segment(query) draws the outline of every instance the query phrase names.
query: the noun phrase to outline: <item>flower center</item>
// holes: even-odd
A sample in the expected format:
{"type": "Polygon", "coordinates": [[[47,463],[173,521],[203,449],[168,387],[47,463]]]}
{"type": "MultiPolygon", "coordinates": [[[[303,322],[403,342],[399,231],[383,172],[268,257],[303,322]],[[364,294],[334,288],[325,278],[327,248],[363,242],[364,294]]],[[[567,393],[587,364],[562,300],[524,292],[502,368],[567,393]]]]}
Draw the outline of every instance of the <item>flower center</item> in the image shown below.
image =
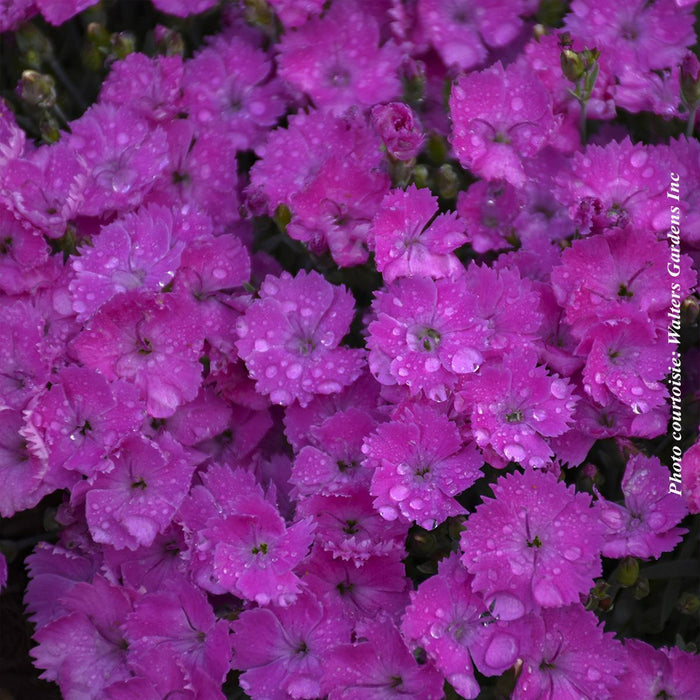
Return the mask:
{"type": "Polygon", "coordinates": [[[435,330],[430,328],[428,328],[417,335],[422,349],[428,352],[432,352],[439,346],[441,339],[441,334],[435,330]]]}
{"type": "Polygon", "coordinates": [[[516,410],[506,414],[505,418],[506,422],[511,423],[517,423],[522,422],[523,418],[522,412],[517,408],[516,410]]]}

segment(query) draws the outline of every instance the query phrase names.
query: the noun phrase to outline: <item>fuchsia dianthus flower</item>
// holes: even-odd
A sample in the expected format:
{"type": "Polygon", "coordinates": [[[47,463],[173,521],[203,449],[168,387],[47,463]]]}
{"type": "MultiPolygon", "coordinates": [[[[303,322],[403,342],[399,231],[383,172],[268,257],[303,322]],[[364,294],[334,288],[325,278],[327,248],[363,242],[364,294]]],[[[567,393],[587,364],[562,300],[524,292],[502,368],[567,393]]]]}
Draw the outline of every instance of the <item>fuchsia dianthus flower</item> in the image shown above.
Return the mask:
{"type": "Polygon", "coordinates": [[[526,182],[523,160],[534,156],[543,148],[558,126],[553,114],[551,97],[533,70],[525,62],[515,63],[504,69],[499,61],[485,70],[464,75],[454,84],[450,98],[450,111],[453,125],[452,142],[460,163],[477,175],[489,180],[504,179],[519,188],[526,182]]]}
{"type": "Polygon", "coordinates": [[[413,396],[423,390],[431,400],[444,400],[457,381],[458,376],[475,372],[483,359],[485,323],[476,316],[477,298],[465,289],[463,280],[410,277],[399,279],[386,289],[377,293],[373,305],[377,318],[369,324],[369,336],[367,343],[370,369],[381,384],[405,384],[413,396]]]}
{"type": "Polygon", "coordinates": [[[385,283],[390,284],[398,277],[417,276],[437,278],[455,275],[463,268],[453,251],[467,241],[463,225],[454,213],[439,214],[437,198],[426,189],[419,189],[412,185],[406,190],[393,190],[383,198],[381,207],[374,218],[370,232],[370,247],[374,249],[377,270],[382,272],[385,283]]]}
{"type": "Polygon", "coordinates": [[[339,391],[359,376],[364,358],[362,350],[339,347],[343,337],[348,331],[352,318],[354,301],[352,295],[343,287],[331,285],[316,272],[306,273],[302,271],[293,278],[287,271],[279,277],[267,276],[260,289],[260,298],[254,302],[237,324],[239,338],[237,345],[239,354],[246,364],[259,392],[268,395],[273,403],[288,405],[297,400],[303,405],[308,403],[315,394],[329,394],[339,391]]]}
{"type": "Polygon", "coordinates": [[[394,520],[399,517],[410,522],[415,521],[423,528],[432,529],[448,517],[463,513],[464,509],[453,497],[470,487],[481,474],[482,457],[473,443],[464,445],[458,429],[436,408],[416,404],[397,413],[392,421],[381,425],[366,439],[364,449],[366,465],[373,467],[371,494],[375,497],[374,505],[386,520],[394,520]]]}
{"type": "Polygon", "coordinates": [[[622,491],[625,497],[624,506],[602,499],[598,501],[597,506],[600,520],[605,528],[604,536],[605,540],[602,552],[604,556],[618,558],[629,556],[644,558],[652,557],[657,558],[664,552],[673,550],[686,531],[676,526],[687,513],[687,505],[677,494],[669,493],[669,471],[657,458],[637,455],[628,462],[622,481],[622,491]]]}
{"type": "Polygon", "coordinates": [[[496,618],[507,620],[520,618],[529,611],[578,603],[580,594],[588,591],[601,571],[600,553],[603,543],[603,528],[591,506],[590,495],[575,492],[557,479],[553,474],[530,469],[523,473],[518,472],[502,478],[493,486],[494,499],[486,499],[467,520],[461,536],[462,560],[468,571],[474,575],[473,589],[483,594],[486,602],[496,618]]]}

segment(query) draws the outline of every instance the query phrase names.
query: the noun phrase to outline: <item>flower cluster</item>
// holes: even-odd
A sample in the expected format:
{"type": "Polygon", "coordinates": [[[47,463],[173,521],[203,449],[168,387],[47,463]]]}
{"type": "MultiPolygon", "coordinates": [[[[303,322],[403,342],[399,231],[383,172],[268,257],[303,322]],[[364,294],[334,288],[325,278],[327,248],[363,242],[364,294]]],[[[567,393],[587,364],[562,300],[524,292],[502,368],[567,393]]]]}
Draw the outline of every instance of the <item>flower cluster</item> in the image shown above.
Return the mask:
{"type": "MultiPolygon", "coordinates": [[[[690,55],[692,2],[594,2],[548,3],[488,0],[195,2],[152,0],[160,18],[171,14],[216,32],[177,52],[174,29],[155,27],[143,47],[172,43],[159,53],[114,50],[94,104],[67,116],[53,100],[61,128],[30,131],[26,115],[0,102],[0,416],[0,516],[54,508],[57,538],[28,554],[27,610],[35,627],[34,663],[68,700],[223,700],[235,684],[253,700],[361,700],[473,698],[505,687],[515,700],[700,696],[694,633],[699,603],[694,585],[700,488],[700,446],[686,425],[696,417],[700,378],[679,355],[696,351],[700,148],[693,136],[700,88],[690,55]],[[646,143],[629,135],[647,122],[657,126],[646,143]],[[684,636],[660,632],[672,614],[684,636]],[[682,583],[655,588],[669,572],[682,583]]],[[[36,14],[59,26],[94,3],[89,0],[0,0],[0,32],[16,31],[36,14]]],[[[0,588],[7,581],[7,563],[0,553],[0,588]]]]}

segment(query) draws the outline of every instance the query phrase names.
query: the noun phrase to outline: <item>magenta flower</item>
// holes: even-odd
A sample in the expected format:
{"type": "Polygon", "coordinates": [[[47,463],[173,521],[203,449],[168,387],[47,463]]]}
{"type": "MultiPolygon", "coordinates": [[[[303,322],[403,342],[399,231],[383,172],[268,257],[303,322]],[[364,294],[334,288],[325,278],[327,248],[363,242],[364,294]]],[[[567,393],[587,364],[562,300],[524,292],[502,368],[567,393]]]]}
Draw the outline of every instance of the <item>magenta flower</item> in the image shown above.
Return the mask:
{"type": "Polygon", "coordinates": [[[423,390],[432,400],[444,400],[457,381],[458,376],[475,372],[483,358],[485,324],[476,317],[477,299],[466,290],[463,282],[449,279],[401,278],[385,290],[377,292],[373,306],[377,318],[369,324],[370,337],[367,342],[370,368],[380,383],[388,385],[396,383],[406,385],[413,396],[423,390]]]}
{"type": "Polygon", "coordinates": [[[162,439],[156,444],[140,436],[134,436],[124,441],[112,459],[113,467],[109,472],[99,474],[91,483],[85,497],[86,518],[94,541],[109,544],[118,549],[127,548],[133,550],[151,545],[158,533],[162,533],[169,524],[188,491],[194,466],[186,457],[180,445],[173,440],[162,439]]]}
{"type": "Polygon", "coordinates": [[[128,615],[123,623],[124,635],[127,642],[130,667],[144,677],[150,679],[164,697],[191,684],[195,687],[210,688],[215,694],[203,696],[218,700],[224,700],[220,688],[230,667],[231,651],[228,621],[217,620],[212,607],[203,593],[184,579],[173,579],[165,590],[143,594],[135,603],[133,612],[128,615]]]}
{"type": "Polygon", "coordinates": [[[605,404],[607,397],[611,394],[638,414],[645,413],[664,404],[669,394],[662,382],[668,371],[668,342],[665,336],[656,337],[656,331],[647,318],[633,317],[615,325],[601,324],[592,328],[577,349],[577,355],[588,355],[583,374],[585,391],[598,403],[605,404]]]}
{"type": "Polygon", "coordinates": [[[686,500],[689,512],[695,514],[700,513],[700,443],[697,442],[687,450],[682,458],[682,492],[686,500]]]}
{"type": "Polygon", "coordinates": [[[358,378],[363,362],[362,350],[338,347],[352,320],[354,299],[344,287],[334,286],[327,282],[316,272],[306,273],[301,271],[294,278],[286,272],[279,277],[267,276],[260,289],[260,298],[253,303],[237,324],[239,354],[246,364],[259,392],[269,396],[273,403],[288,405],[296,400],[303,405],[308,403],[314,395],[335,393],[358,378]]]}
{"type": "Polygon", "coordinates": [[[506,69],[498,62],[485,70],[464,75],[453,85],[450,101],[450,111],[453,124],[452,143],[460,163],[477,175],[489,180],[504,179],[519,188],[526,182],[523,160],[534,156],[543,148],[556,129],[557,123],[552,111],[551,97],[533,70],[524,62],[511,64],[506,69]]]}
{"type": "Polygon", "coordinates": [[[58,683],[64,697],[91,700],[102,700],[105,690],[110,684],[128,679],[131,675],[127,660],[127,655],[122,624],[132,608],[131,595],[123,588],[111,584],[98,575],[92,583],[79,583],[63,596],[62,601],[67,614],[39,628],[34,637],[38,645],[29,651],[38,667],[44,670],[41,677],[58,683]]]}
{"type": "Polygon", "coordinates": [[[555,375],[550,376],[544,366],[538,365],[534,351],[526,351],[521,354],[514,352],[505,355],[501,364],[487,364],[469,381],[460,393],[460,399],[465,407],[470,407],[472,432],[477,443],[482,448],[490,447],[502,458],[533,467],[542,467],[552,456],[552,450],[546,438],[562,435],[569,429],[576,398],[568,381],[555,375]]]}
{"type": "Polygon", "coordinates": [[[84,159],[87,172],[87,179],[78,213],[89,216],[100,216],[103,212],[131,209],[139,205],[168,164],[167,142],[165,134],[160,128],[152,129],[145,120],[123,105],[98,104],[92,107],[79,119],[70,124],[71,133],[66,142],[84,159]]]}
{"type": "Polygon", "coordinates": [[[401,52],[391,40],[380,46],[379,28],[371,13],[365,12],[355,0],[334,4],[321,18],[313,18],[294,31],[285,33],[280,44],[279,68],[281,76],[299,90],[307,94],[318,108],[329,108],[338,114],[353,106],[366,107],[397,98],[401,91],[397,71],[402,58],[401,52]]]}
{"type": "Polygon", "coordinates": [[[324,4],[323,0],[268,0],[269,5],[273,8],[285,28],[295,28],[302,25],[311,18],[321,14],[324,4]]]}
{"type": "Polygon", "coordinates": [[[321,683],[322,691],[328,694],[329,700],[390,700],[395,698],[410,697],[416,700],[437,700],[443,697],[443,677],[429,664],[419,666],[402,639],[398,629],[387,619],[379,619],[362,623],[359,642],[352,644],[341,644],[331,650],[327,658],[321,683]]]}
{"type": "Polygon", "coordinates": [[[641,454],[632,458],[627,464],[622,482],[622,490],[625,497],[624,506],[602,499],[597,504],[599,518],[605,528],[604,537],[603,556],[621,558],[629,555],[642,558],[659,557],[663,552],[672,551],[687,531],[677,526],[687,513],[687,507],[683,499],[669,492],[669,470],[655,457],[647,457],[641,454]]]}
{"type": "Polygon", "coordinates": [[[494,499],[486,499],[467,520],[461,536],[462,560],[466,567],[474,576],[473,589],[481,593],[495,617],[506,620],[516,619],[533,610],[562,606],[579,601],[579,595],[589,590],[595,577],[601,574],[602,527],[591,507],[591,498],[586,494],[576,493],[551,474],[535,470],[503,476],[493,487],[494,499]]]}
{"type": "Polygon", "coordinates": [[[626,665],[619,677],[620,684],[612,690],[611,700],[625,700],[632,696],[641,700],[652,700],[665,697],[681,700],[694,700],[700,693],[700,666],[697,655],[677,648],[655,648],[644,642],[634,639],[627,639],[624,645],[626,665]]]}
{"type": "Polygon", "coordinates": [[[269,128],[275,125],[285,108],[285,103],[281,80],[272,76],[271,61],[266,53],[241,37],[225,38],[221,36],[210,41],[209,45],[185,63],[185,72],[183,80],[183,100],[193,120],[203,129],[222,129],[228,133],[239,150],[254,149],[263,142],[269,128]]]}
{"type": "Polygon", "coordinates": [[[512,41],[519,33],[523,23],[520,16],[526,12],[526,4],[520,0],[509,0],[505,3],[492,0],[479,0],[475,2],[468,0],[419,0],[418,5],[419,18],[425,33],[433,46],[447,66],[456,66],[462,69],[470,69],[486,60],[490,48],[503,47],[512,41]]]}
{"type": "Polygon", "coordinates": [[[144,417],[144,411],[135,388],[126,382],[117,380],[111,383],[99,372],[86,368],[70,366],[57,371],[49,388],[38,394],[25,411],[25,425],[21,433],[28,443],[30,451],[39,459],[46,462],[51,470],[75,470],[88,476],[111,468],[110,455],[126,437],[140,426],[144,417]]]}
{"type": "Polygon", "coordinates": [[[315,699],[321,695],[320,680],[329,650],[338,645],[350,641],[351,626],[349,622],[326,616],[327,612],[311,593],[303,593],[292,606],[284,608],[273,606],[264,609],[258,608],[244,611],[233,624],[232,644],[234,653],[233,668],[243,672],[240,678],[241,686],[253,700],[315,699]]]}
{"type": "Polygon", "coordinates": [[[148,413],[153,417],[162,418],[172,415],[179,405],[196,397],[201,383],[201,365],[199,361],[202,347],[201,327],[190,301],[181,295],[148,293],[135,290],[118,295],[103,305],[87,327],[72,343],[72,348],[83,364],[99,372],[110,381],[122,378],[134,383],[145,396],[148,413]]]}
{"type": "Polygon", "coordinates": [[[185,242],[177,239],[176,234],[182,231],[183,223],[189,227],[192,216],[184,216],[160,206],[148,205],[104,227],[91,245],[82,247],[80,257],[73,258],[72,265],[75,276],[69,286],[73,299],[73,308],[81,321],[89,318],[107,301],[118,293],[133,289],[158,291],[168,284],[178,268],[185,242]]]}
{"type": "Polygon", "coordinates": [[[464,446],[457,426],[435,408],[416,404],[399,412],[391,422],[380,425],[366,441],[363,449],[366,464],[374,469],[370,491],[375,498],[374,505],[385,520],[394,520],[399,516],[410,523],[414,521],[423,528],[432,529],[448,517],[464,513],[464,509],[453,497],[470,487],[481,475],[479,469],[484,461],[473,443],[464,446]]]}
{"type": "Polygon", "coordinates": [[[314,549],[314,553],[307,565],[304,580],[310,590],[315,593],[326,609],[329,616],[337,616],[354,621],[374,617],[379,614],[385,614],[397,620],[408,601],[408,581],[405,575],[405,569],[399,552],[370,557],[359,567],[353,562],[336,558],[329,552],[319,549],[314,549]]]}
{"type": "MultiPolygon", "coordinates": [[[[618,684],[625,667],[622,645],[609,634],[604,632],[594,613],[586,611],[579,603],[571,606],[541,611],[543,630],[538,644],[530,646],[523,659],[523,668],[518,678],[513,696],[513,700],[579,700],[583,697],[604,699],[616,697],[610,693],[618,684]]],[[[629,685],[624,692],[629,693],[629,685]]]]}
{"type": "MultiPolygon", "coordinates": [[[[519,631],[520,621],[507,624],[494,619],[481,598],[473,592],[471,586],[472,578],[461,565],[455,553],[439,562],[437,574],[418,586],[418,590],[411,593],[411,604],[406,609],[401,628],[404,637],[423,649],[449,683],[465,698],[476,698],[481,689],[475,678],[472,658],[481,672],[487,675],[499,675],[512,666],[523,653],[519,631]]],[[[523,622],[533,623],[528,616],[523,622]]]]}
{"type": "Polygon", "coordinates": [[[412,185],[405,192],[399,189],[393,190],[384,197],[380,208],[373,220],[370,235],[371,246],[374,250],[377,270],[381,272],[386,283],[390,285],[396,278],[417,276],[437,278],[457,275],[462,269],[462,264],[452,252],[467,241],[463,225],[454,213],[438,214],[438,200],[426,189],[420,190],[412,185]]]}
{"type": "Polygon", "coordinates": [[[274,602],[280,605],[287,605],[293,602],[300,589],[300,581],[294,571],[306,556],[312,543],[315,524],[309,517],[288,527],[276,508],[264,495],[254,476],[249,472],[215,464],[199,476],[203,483],[195,486],[181,508],[180,516],[188,539],[194,579],[202,588],[218,594],[229,592],[242,598],[264,605],[274,602]]]}
{"type": "Polygon", "coordinates": [[[364,438],[374,429],[376,423],[370,415],[355,408],[351,408],[346,411],[339,411],[325,420],[321,425],[312,427],[310,432],[315,444],[303,446],[294,460],[290,482],[295,488],[297,495],[302,497],[317,494],[333,494],[355,485],[369,486],[371,472],[362,462],[361,450],[364,438]]]}
{"type": "Polygon", "coordinates": [[[347,487],[335,495],[316,495],[299,502],[297,509],[299,516],[312,516],[317,524],[316,533],[316,545],[331,553],[334,557],[353,562],[359,567],[372,556],[379,556],[403,550],[406,531],[404,524],[397,521],[390,522],[382,518],[373,507],[371,495],[362,487],[347,487]]]}

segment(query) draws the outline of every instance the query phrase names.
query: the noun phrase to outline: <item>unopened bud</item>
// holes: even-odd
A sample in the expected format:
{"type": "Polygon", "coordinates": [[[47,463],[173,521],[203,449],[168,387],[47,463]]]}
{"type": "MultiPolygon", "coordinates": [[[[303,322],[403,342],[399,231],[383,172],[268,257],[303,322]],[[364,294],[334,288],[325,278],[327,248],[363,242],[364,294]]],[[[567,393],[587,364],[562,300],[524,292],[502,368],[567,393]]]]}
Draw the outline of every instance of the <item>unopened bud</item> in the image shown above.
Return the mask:
{"type": "Polygon", "coordinates": [[[429,172],[428,167],[422,164],[419,164],[414,167],[412,175],[414,184],[420,189],[429,187],[429,172]]]}
{"type": "Polygon", "coordinates": [[[60,128],[56,119],[49,113],[44,113],[43,117],[41,118],[39,126],[42,139],[45,143],[50,144],[57,142],[60,138],[60,128]]]}
{"type": "Polygon", "coordinates": [[[42,109],[49,109],[56,105],[56,95],[55,82],[52,76],[32,70],[25,70],[22,75],[17,88],[17,93],[21,100],[32,107],[38,107],[42,109]]]}
{"type": "Polygon", "coordinates": [[[33,23],[25,23],[19,27],[15,34],[17,45],[26,65],[39,69],[42,63],[48,59],[53,55],[53,48],[50,40],[33,23]]]}
{"type": "Polygon", "coordinates": [[[459,189],[459,178],[457,173],[451,165],[447,163],[439,167],[437,178],[437,184],[439,196],[446,199],[451,199],[457,196],[459,189]]]}
{"type": "Polygon", "coordinates": [[[633,595],[635,599],[640,600],[648,596],[650,592],[650,586],[648,578],[639,578],[634,586],[632,590],[633,595]]]}
{"type": "Polygon", "coordinates": [[[280,204],[275,211],[274,218],[275,223],[281,231],[286,231],[286,228],[291,221],[292,215],[290,210],[285,204],[280,204]]]}
{"type": "Polygon", "coordinates": [[[158,52],[166,56],[183,56],[185,51],[185,46],[183,37],[178,31],[162,25],[157,25],[154,30],[154,38],[158,52]]]}
{"type": "Polygon", "coordinates": [[[567,48],[562,51],[560,55],[560,60],[563,73],[568,80],[575,83],[583,77],[585,70],[585,65],[580,55],[576,52],[567,48]]]}
{"type": "Polygon", "coordinates": [[[615,576],[620,585],[624,587],[629,587],[634,585],[638,579],[639,571],[639,563],[636,557],[628,556],[621,560],[617,568],[615,576]]]}
{"type": "Polygon", "coordinates": [[[86,36],[92,45],[106,49],[110,43],[111,36],[108,30],[100,24],[96,22],[91,22],[86,29],[86,36]]]}
{"type": "Polygon", "coordinates": [[[677,604],[678,610],[682,613],[688,615],[695,615],[700,609],[700,597],[689,592],[684,592],[679,598],[677,604]]]}
{"type": "Polygon", "coordinates": [[[114,59],[121,60],[125,58],[136,51],[136,37],[130,32],[119,32],[112,35],[110,40],[111,52],[110,52],[114,59]]]}
{"type": "Polygon", "coordinates": [[[693,296],[689,296],[682,304],[681,309],[681,324],[685,327],[695,325],[698,321],[700,313],[700,304],[697,297],[693,296]]]}
{"type": "Polygon", "coordinates": [[[691,51],[687,51],[681,64],[680,71],[681,96],[685,105],[690,109],[700,103],[700,62],[695,54],[691,51]]]}

